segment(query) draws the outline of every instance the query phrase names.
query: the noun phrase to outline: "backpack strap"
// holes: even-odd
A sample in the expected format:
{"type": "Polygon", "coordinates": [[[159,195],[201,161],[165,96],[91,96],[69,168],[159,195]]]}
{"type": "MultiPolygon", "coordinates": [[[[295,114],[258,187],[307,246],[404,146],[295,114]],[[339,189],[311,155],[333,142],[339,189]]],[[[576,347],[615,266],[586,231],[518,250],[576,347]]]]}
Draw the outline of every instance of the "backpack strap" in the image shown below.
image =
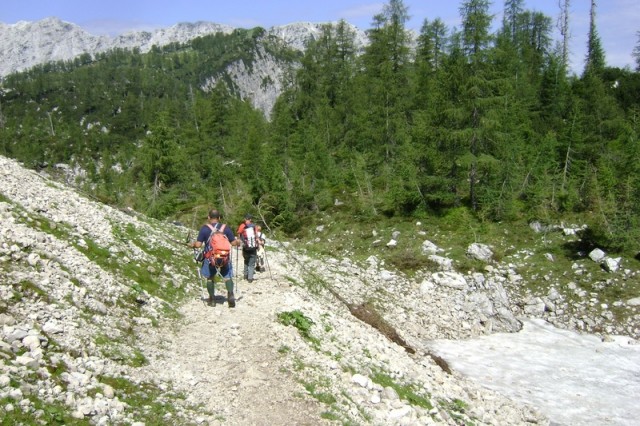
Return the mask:
{"type": "MultiPolygon", "coordinates": [[[[211,230],[211,232],[208,238],[207,239],[206,244],[208,244],[211,240],[216,232],[220,231],[218,228],[219,223],[216,224],[216,226],[214,226],[209,223],[207,225],[211,230]]],[[[224,225],[222,225],[222,230],[224,230],[224,225]]]]}
{"type": "Polygon", "coordinates": [[[213,232],[224,232],[224,230],[226,226],[225,224],[222,224],[218,222],[216,225],[217,226],[210,225],[212,224],[207,224],[207,225],[212,231],[213,232]]]}

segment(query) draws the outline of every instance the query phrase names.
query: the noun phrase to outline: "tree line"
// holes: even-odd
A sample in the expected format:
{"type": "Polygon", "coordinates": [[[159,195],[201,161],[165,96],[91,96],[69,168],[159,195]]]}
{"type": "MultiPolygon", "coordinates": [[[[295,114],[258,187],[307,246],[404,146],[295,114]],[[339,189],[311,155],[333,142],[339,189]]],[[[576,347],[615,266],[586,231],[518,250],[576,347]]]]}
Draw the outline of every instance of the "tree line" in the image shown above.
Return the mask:
{"type": "Polygon", "coordinates": [[[598,34],[594,0],[584,70],[580,76],[568,73],[566,40],[554,45],[552,18],[524,8],[524,0],[505,0],[502,25],[493,33],[488,0],[461,1],[462,28],[448,28],[441,19],[425,19],[415,40],[406,27],[410,12],[401,0],[390,0],[373,19],[365,48],[358,46],[353,29],[345,22],[324,26],[320,35],[308,43],[304,53],[289,51],[259,28],[206,36],[187,43],[154,48],[148,53],[119,50],[66,62],[46,64],[5,78],[0,99],[0,127],[3,154],[35,166],[60,162],[78,165],[87,172],[84,186],[104,200],[163,218],[211,203],[235,213],[258,207],[275,226],[294,231],[316,212],[334,209],[337,201],[356,220],[368,221],[377,217],[421,217],[463,208],[488,221],[537,220],[549,222],[579,217],[588,224],[592,238],[611,250],[637,249],[640,234],[640,144],[638,140],[640,103],[640,47],[635,48],[636,70],[608,67],[598,34]],[[238,97],[231,81],[222,78],[205,90],[205,82],[233,61],[241,60],[250,66],[260,48],[293,65],[269,118],[238,97]]]}

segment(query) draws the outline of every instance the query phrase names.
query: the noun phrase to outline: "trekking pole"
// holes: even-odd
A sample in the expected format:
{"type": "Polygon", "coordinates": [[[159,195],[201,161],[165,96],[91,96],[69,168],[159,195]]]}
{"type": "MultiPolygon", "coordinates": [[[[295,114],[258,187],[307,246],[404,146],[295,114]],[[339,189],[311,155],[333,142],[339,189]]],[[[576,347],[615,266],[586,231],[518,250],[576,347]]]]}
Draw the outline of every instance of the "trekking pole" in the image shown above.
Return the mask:
{"type": "Polygon", "coordinates": [[[237,301],[241,299],[242,298],[240,294],[239,287],[239,282],[236,278],[236,280],[234,280],[234,287],[235,287],[234,291],[235,297],[237,301]]]}
{"type": "Polygon", "coordinates": [[[267,254],[267,251],[265,247],[264,249],[264,255],[266,264],[269,271],[270,277],[273,281],[273,277],[271,269],[269,265],[267,254]]]}
{"type": "MultiPolygon", "coordinates": [[[[236,301],[240,300],[241,298],[239,291],[239,286],[238,271],[239,263],[238,246],[235,247],[236,255],[236,264],[234,268],[233,275],[236,277],[233,281],[233,289],[236,301]]],[[[233,264],[233,260],[231,260],[232,262],[233,264]]]]}
{"type": "Polygon", "coordinates": [[[196,265],[197,274],[200,282],[201,280],[203,284],[202,288],[198,284],[198,288],[202,289],[200,291],[200,298],[205,304],[206,302],[206,298],[204,295],[206,291],[206,279],[202,276],[201,269],[197,266],[196,265]]]}
{"type": "Polygon", "coordinates": [[[239,256],[238,251],[239,253],[238,246],[235,247],[236,255],[236,264],[235,275],[236,281],[238,280],[238,276],[239,260],[239,256]]]}

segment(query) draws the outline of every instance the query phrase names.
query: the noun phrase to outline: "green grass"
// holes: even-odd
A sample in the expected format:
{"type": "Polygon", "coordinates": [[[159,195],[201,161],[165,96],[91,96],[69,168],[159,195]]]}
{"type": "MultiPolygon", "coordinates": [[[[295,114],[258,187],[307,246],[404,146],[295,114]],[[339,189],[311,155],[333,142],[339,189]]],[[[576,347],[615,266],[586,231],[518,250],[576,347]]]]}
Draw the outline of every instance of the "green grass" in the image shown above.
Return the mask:
{"type": "Polygon", "coordinates": [[[326,412],[321,413],[320,417],[323,419],[324,419],[337,422],[341,420],[341,417],[337,414],[333,412],[329,411],[324,411],[326,412]]]}
{"type": "MultiPolygon", "coordinates": [[[[172,414],[173,421],[179,420],[175,415],[177,412],[175,406],[170,402],[171,398],[178,399],[184,399],[184,395],[172,394],[162,390],[150,383],[135,383],[125,378],[103,376],[99,381],[110,386],[114,389],[116,396],[122,401],[129,405],[130,409],[135,413],[134,417],[139,421],[143,421],[147,424],[160,425],[168,423],[165,417],[168,414],[172,414]]],[[[196,424],[182,419],[180,423],[185,425],[196,424]]]]}
{"type": "Polygon", "coordinates": [[[133,357],[130,358],[129,363],[131,366],[136,367],[141,367],[147,365],[148,365],[148,361],[142,352],[138,349],[134,349],[133,357]]]}
{"type": "Polygon", "coordinates": [[[300,335],[309,342],[316,348],[320,345],[320,341],[311,335],[311,327],[315,324],[312,320],[304,315],[301,311],[297,310],[292,311],[287,311],[279,313],[277,316],[278,321],[285,326],[292,326],[298,329],[300,335]]]}
{"type": "MultiPolygon", "coordinates": [[[[183,272],[187,272],[187,265],[191,266],[192,260],[187,249],[181,251],[168,249],[162,244],[154,244],[154,239],[149,237],[142,228],[138,229],[133,224],[111,224],[115,237],[126,244],[132,243],[147,253],[152,261],[148,263],[134,262],[122,262],[122,255],[113,255],[107,247],[103,247],[88,237],[79,240],[70,226],[64,223],[54,223],[45,217],[14,204],[15,216],[17,220],[28,226],[51,235],[60,241],[66,241],[87,257],[91,261],[110,273],[123,276],[134,282],[132,289],[137,292],[145,291],[154,296],[171,301],[179,301],[186,297],[185,292],[180,287],[162,281],[163,276],[162,269],[164,264],[185,265],[183,272]]],[[[171,239],[184,238],[176,234],[168,224],[150,224],[154,227],[163,226],[169,230],[167,236],[171,239]]],[[[169,306],[165,305],[165,314],[178,316],[169,306]]],[[[135,297],[128,302],[135,307],[135,297]]]]}
{"type": "Polygon", "coordinates": [[[13,286],[13,299],[16,301],[21,301],[24,297],[31,298],[40,298],[49,304],[51,303],[48,294],[41,288],[36,284],[30,281],[26,280],[22,280],[21,282],[13,286]]]}
{"type": "Polygon", "coordinates": [[[278,353],[282,355],[283,355],[287,354],[291,352],[291,348],[290,347],[286,345],[283,345],[278,348],[278,353]]]}
{"type": "Polygon", "coordinates": [[[310,395],[320,402],[327,405],[331,405],[336,404],[337,400],[334,396],[327,392],[319,390],[326,387],[327,383],[322,384],[318,382],[303,382],[304,387],[310,395]]]}
{"type": "Polygon", "coordinates": [[[371,380],[383,387],[389,387],[393,388],[401,399],[406,401],[413,406],[418,406],[428,410],[432,409],[433,406],[428,398],[417,393],[415,386],[411,385],[400,384],[394,381],[391,376],[381,371],[374,371],[371,377],[371,380]]]}
{"type": "Polygon", "coordinates": [[[440,405],[456,422],[456,424],[460,424],[468,426],[474,425],[473,421],[470,421],[466,413],[468,406],[468,404],[464,401],[456,398],[450,401],[444,400],[440,401],[440,405]]]}
{"type": "Polygon", "coordinates": [[[301,358],[296,356],[293,360],[293,369],[296,371],[302,371],[306,369],[308,367],[307,366],[301,358]]]}
{"type": "MultiPolygon", "coordinates": [[[[168,248],[161,244],[155,244],[155,238],[149,238],[149,236],[145,234],[146,230],[137,228],[132,224],[121,225],[119,224],[112,224],[113,233],[115,237],[126,243],[132,243],[140,248],[148,254],[155,257],[161,264],[170,262],[176,256],[175,251],[168,248]]],[[[180,241],[185,240],[183,236],[178,236],[173,233],[169,233],[167,236],[167,240],[171,240],[180,241]]],[[[185,254],[187,251],[185,248],[185,254]]]]}
{"type": "Polygon", "coordinates": [[[65,406],[61,404],[54,404],[46,403],[33,395],[27,397],[33,403],[32,408],[36,410],[42,410],[42,417],[36,420],[32,412],[26,412],[22,411],[18,403],[10,398],[0,398],[0,426],[31,425],[36,425],[40,424],[51,425],[86,426],[90,424],[89,420],[73,418],[70,414],[70,410],[65,406]],[[13,404],[14,411],[6,411],[7,404],[13,404]]]}

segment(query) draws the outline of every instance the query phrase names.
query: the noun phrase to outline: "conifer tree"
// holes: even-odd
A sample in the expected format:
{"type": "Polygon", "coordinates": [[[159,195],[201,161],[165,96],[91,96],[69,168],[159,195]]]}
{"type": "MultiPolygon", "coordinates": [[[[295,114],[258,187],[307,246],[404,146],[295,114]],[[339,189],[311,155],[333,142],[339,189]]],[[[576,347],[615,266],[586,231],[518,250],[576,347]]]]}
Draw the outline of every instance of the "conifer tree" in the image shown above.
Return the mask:
{"type": "Polygon", "coordinates": [[[570,33],[569,22],[570,0],[562,0],[558,2],[561,9],[560,14],[558,21],[558,26],[560,33],[562,37],[561,52],[561,64],[564,69],[569,69],[569,51],[570,33]]]}
{"type": "Polygon", "coordinates": [[[639,30],[636,34],[637,38],[637,41],[635,46],[633,50],[632,56],[634,57],[636,64],[636,68],[635,68],[637,72],[640,72],[640,32],[639,30]]]}
{"type": "Polygon", "coordinates": [[[170,117],[166,111],[161,111],[156,115],[156,120],[150,127],[149,132],[145,138],[138,159],[146,182],[151,184],[153,200],[157,200],[161,193],[177,182],[180,174],[186,164],[182,155],[173,126],[170,123],[170,117]]]}
{"type": "Polygon", "coordinates": [[[463,87],[465,100],[464,108],[465,119],[461,124],[460,135],[468,144],[468,150],[464,156],[459,159],[468,171],[469,193],[469,201],[472,208],[477,211],[479,207],[477,186],[481,178],[479,172],[479,161],[482,157],[483,152],[487,152],[486,145],[489,141],[483,129],[484,110],[487,105],[485,101],[490,95],[487,54],[491,38],[489,30],[490,28],[491,18],[488,12],[489,4],[488,0],[468,0],[463,2],[460,8],[463,22],[461,37],[463,53],[467,61],[465,68],[465,78],[463,87]]]}
{"type": "Polygon", "coordinates": [[[383,6],[383,12],[374,17],[374,28],[368,30],[370,41],[363,56],[364,70],[364,82],[366,86],[368,95],[366,102],[370,112],[368,125],[371,130],[370,134],[373,152],[380,159],[388,159],[393,156],[399,143],[398,139],[406,123],[406,113],[411,91],[409,85],[409,36],[404,25],[409,18],[407,9],[402,0],[392,0],[383,6]]]}
{"type": "Polygon", "coordinates": [[[596,25],[596,0],[591,0],[590,15],[590,23],[588,37],[587,50],[584,73],[585,75],[590,73],[601,74],[605,66],[605,60],[604,53],[598,33],[596,25]]]}

